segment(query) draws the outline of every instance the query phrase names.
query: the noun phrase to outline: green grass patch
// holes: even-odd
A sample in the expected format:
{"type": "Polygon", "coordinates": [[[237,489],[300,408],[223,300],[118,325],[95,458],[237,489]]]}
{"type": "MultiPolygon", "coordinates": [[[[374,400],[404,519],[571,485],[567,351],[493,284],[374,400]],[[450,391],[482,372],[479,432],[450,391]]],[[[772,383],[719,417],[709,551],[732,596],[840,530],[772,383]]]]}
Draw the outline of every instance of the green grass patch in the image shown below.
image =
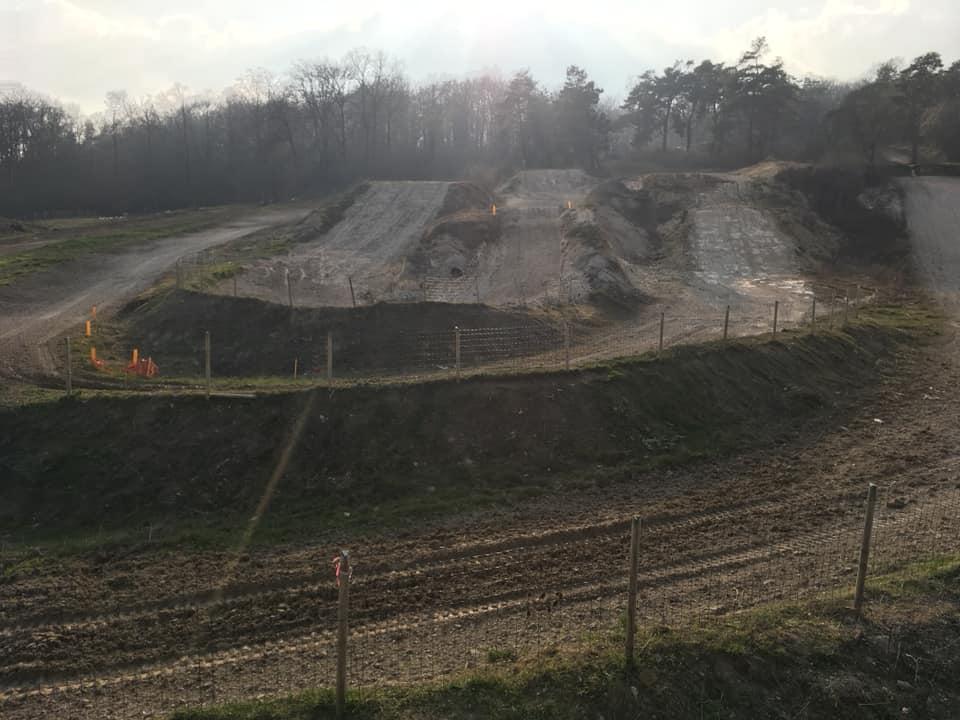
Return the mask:
{"type": "Polygon", "coordinates": [[[231,207],[210,209],[119,220],[108,223],[92,224],[82,223],[72,228],[68,226],[63,232],[55,234],[48,232],[40,233],[40,240],[49,236],[51,242],[40,247],[6,255],[0,255],[0,286],[8,285],[23,277],[87,255],[113,251],[136,244],[202,230],[221,223],[236,215],[242,208],[231,207]]]}

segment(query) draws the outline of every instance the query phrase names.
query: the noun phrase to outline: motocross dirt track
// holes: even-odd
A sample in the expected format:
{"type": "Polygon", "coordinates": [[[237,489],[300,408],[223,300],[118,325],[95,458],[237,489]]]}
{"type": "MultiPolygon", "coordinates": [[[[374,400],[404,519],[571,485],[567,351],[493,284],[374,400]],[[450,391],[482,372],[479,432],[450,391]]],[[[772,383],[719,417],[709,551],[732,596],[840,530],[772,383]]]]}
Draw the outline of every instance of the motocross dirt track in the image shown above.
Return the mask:
{"type": "MultiPolygon", "coordinates": [[[[906,500],[887,542],[917,520],[913,501],[932,496],[954,497],[960,485],[960,374],[955,329],[897,361],[867,396],[806,428],[783,446],[680,470],[625,477],[602,488],[564,492],[561,496],[405,531],[398,537],[355,537],[348,540],[356,563],[352,625],[355,647],[351,681],[388,683],[443,677],[484,661],[470,650],[511,646],[537,622],[537,642],[570,644],[598,624],[598,607],[611,619],[621,599],[629,519],[638,513],[649,521],[642,552],[641,580],[649,621],[679,609],[711,612],[737,589],[777,578],[776,598],[818,590],[805,584],[803,567],[827,566],[838,583],[851,583],[864,489],[869,481],[889,489],[883,498],[906,500]],[[840,529],[850,545],[837,547],[840,529]]],[[[0,585],[0,714],[9,719],[57,717],[98,718],[154,717],[187,704],[271,695],[331,682],[336,602],[330,562],[342,538],[331,538],[312,546],[243,553],[148,554],[71,560],[0,585]]],[[[960,277],[956,215],[960,184],[924,180],[904,182],[918,267],[938,269],[946,279],[960,277]]],[[[957,513],[933,529],[956,538],[957,513]]]]}

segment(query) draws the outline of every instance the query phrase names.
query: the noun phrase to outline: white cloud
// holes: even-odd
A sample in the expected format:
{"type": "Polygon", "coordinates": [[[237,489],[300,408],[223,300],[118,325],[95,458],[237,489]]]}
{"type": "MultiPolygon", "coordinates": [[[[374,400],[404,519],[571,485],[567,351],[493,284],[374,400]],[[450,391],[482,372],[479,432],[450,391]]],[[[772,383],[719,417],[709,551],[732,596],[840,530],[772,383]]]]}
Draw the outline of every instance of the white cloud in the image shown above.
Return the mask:
{"type": "Polygon", "coordinates": [[[609,90],[620,94],[628,78],[649,67],[663,67],[680,58],[735,60],[757,35],[767,36],[774,54],[784,57],[793,72],[853,78],[890,56],[912,57],[933,48],[952,60],[960,54],[960,11],[955,0],[807,0],[806,4],[752,0],[688,0],[682,3],[641,0],[487,0],[483,3],[440,3],[429,0],[368,0],[363,3],[285,0],[0,0],[0,82],[18,82],[97,111],[107,90],[122,87],[135,96],[160,91],[179,81],[196,88],[223,88],[250,66],[264,65],[280,73],[297,57],[337,56],[357,44],[383,50],[401,59],[414,77],[459,74],[495,65],[505,72],[527,66],[548,85],[558,84],[568,63],[582,64],[609,90]]]}

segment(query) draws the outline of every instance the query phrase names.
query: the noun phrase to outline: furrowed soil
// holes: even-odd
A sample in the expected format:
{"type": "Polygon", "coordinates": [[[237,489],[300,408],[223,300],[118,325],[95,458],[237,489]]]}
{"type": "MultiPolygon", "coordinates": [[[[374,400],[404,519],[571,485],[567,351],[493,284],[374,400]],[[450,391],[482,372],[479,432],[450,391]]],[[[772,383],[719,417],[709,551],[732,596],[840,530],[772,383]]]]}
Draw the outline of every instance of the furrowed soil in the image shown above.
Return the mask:
{"type": "MultiPolygon", "coordinates": [[[[908,524],[913,500],[957,487],[958,370],[936,316],[916,305],[905,310],[882,308],[842,333],[785,337],[680,351],[670,358],[547,376],[262,398],[257,403],[187,398],[94,399],[7,411],[0,422],[9,441],[0,454],[14,471],[14,518],[32,517],[34,535],[46,524],[90,538],[87,550],[34,542],[6,556],[0,593],[3,717],[120,717],[169,711],[189,700],[198,673],[217,673],[217,693],[234,699],[327,683],[336,602],[328,564],[337,547],[349,546],[357,562],[353,629],[374,678],[387,684],[449,675],[464,666],[464,644],[494,648],[514,626],[501,621],[546,591],[563,597],[555,616],[582,629],[584,602],[619,594],[629,518],[642,513],[653,529],[641,571],[651,584],[650,602],[691,576],[703,585],[685,601],[712,604],[762,567],[766,577],[794,555],[770,549],[797,543],[811,552],[836,552],[828,528],[857,529],[865,483],[897,481],[908,524]],[[395,656],[394,642],[416,643],[427,618],[456,625],[459,643],[432,643],[429,662],[395,656]],[[213,516],[262,518],[256,545],[245,542],[254,527],[241,522],[175,545],[173,517],[187,514],[210,527],[213,516]],[[314,527],[313,540],[276,545],[299,517],[314,527]],[[138,526],[140,541],[112,539],[114,525],[138,526]],[[267,481],[288,443],[293,449],[277,485],[267,481]],[[730,458],[722,454],[744,441],[761,447],[730,458]],[[677,467],[658,464],[692,456],[702,460],[677,467]],[[513,573],[509,587],[503,584],[503,568],[534,569],[513,573]]],[[[568,628],[550,642],[570,642],[568,628]]]]}

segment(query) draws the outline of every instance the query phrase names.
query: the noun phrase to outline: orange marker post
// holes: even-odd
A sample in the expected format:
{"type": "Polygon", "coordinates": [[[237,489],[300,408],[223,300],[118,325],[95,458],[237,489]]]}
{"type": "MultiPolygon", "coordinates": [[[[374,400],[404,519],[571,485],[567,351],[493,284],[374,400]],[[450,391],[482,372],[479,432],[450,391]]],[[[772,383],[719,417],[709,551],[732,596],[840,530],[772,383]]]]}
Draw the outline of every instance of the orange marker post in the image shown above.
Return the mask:
{"type": "Polygon", "coordinates": [[[132,349],[132,356],[131,365],[136,366],[139,361],[139,352],[137,348],[132,349]]]}
{"type": "Polygon", "coordinates": [[[90,360],[93,365],[97,365],[97,356],[96,349],[93,345],[90,348],[90,360]]]}
{"type": "Polygon", "coordinates": [[[87,337],[91,337],[92,333],[92,324],[90,320],[85,321],[85,336],[87,337]]]}
{"type": "Polygon", "coordinates": [[[496,216],[497,212],[496,206],[494,203],[491,207],[491,212],[493,216],[496,216]]]}

